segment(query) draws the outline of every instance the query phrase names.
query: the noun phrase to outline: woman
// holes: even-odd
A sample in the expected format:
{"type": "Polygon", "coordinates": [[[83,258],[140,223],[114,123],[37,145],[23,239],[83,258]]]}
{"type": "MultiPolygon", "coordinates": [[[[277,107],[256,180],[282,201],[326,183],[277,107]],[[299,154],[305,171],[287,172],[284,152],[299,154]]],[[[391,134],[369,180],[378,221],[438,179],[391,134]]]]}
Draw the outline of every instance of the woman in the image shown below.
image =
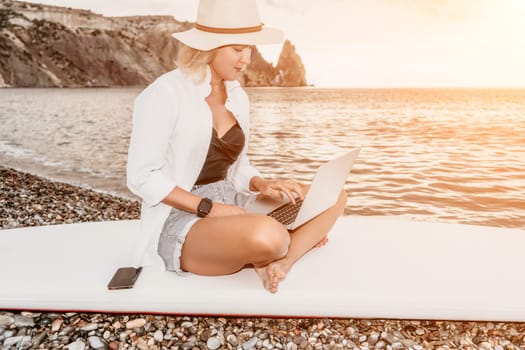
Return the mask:
{"type": "Polygon", "coordinates": [[[275,293],[280,283],[297,260],[315,245],[324,245],[326,235],[343,210],[347,198],[342,194],[335,205],[314,219],[292,232],[288,232],[282,224],[267,216],[248,213],[242,208],[255,196],[260,195],[281,199],[283,193],[293,201],[304,196],[308,188],[294,181],[263,178],[247,159],[249,132],[249,102],[246,94],[237,81],[243,69],[249,64],[252,45],[282,42],[282,32],[262,26],[254,0],[200,0],[196,28],[173,35],[182,43],[178,60],[178,69],[164,74],[144,90],[135,101],[132,132],[128,161],[128,187],[143,200],[141,218],[142,241],[137,246],[141,264],[156,248],[166,268],[179,274],[222,275],[234,273],[247,266],[253,266],[268,291],[275,293]]]}

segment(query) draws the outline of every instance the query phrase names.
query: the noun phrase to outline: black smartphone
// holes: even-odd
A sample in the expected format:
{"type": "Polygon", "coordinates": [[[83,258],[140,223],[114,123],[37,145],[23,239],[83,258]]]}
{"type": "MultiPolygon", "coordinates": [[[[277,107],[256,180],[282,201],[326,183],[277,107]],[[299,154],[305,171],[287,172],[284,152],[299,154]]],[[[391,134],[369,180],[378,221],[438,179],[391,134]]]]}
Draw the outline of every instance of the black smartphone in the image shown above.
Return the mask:
{"type": "Polygon", "coordinates": [[[142,270],[142,267],[135,268],[133,267],[120,267],[113,276],[107,287],[111,290],[123,289],[127,289],[132,288],[136,281],[139,275],[142,270]]]}

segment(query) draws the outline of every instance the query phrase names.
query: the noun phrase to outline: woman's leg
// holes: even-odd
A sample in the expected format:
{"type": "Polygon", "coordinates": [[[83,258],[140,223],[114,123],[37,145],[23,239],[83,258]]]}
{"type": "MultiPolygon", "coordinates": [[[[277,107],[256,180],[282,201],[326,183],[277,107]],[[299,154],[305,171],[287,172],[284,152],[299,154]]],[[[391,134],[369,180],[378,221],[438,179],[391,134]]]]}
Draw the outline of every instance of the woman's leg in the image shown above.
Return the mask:
{"type": "Polygon", "coordinates": [[[346,204],[347,196],[343,189],[336,203],[331,207],[313,219],[297,229],[291,232],[291,239],[288,251],[284,257],[269,264],[266,268],[271,270],[275,280],[274,284],[283,280],[290,269],[303,255],[315,246],[321,246],[325,244],[327,240],[326,236],[333,226],[336,221],[342,214],[346,204]]]}
{"type": "Polygon", "coordinates": [[[245,215],[205,218],[196,222],[189,231],[182,249],[180,260],[182,269],[200,275],[222,275],[234,273],[242,269],[245,265],[252,264],[263,281],[264,287],[270,291],[276,289],[278,282],[269,269],[263,268],[270,263],[284,257],[287,253],[290,241],[290,236],[287,230],[279,223],[272,218],[264,215],[247,214],[245,215]]]}
{"type": "Polygon", "coordinates": [[[222,275],[234,273],[238,271],[248,264],[252,264],[260,277],[265,288],[271,292],[276,292],[279,282],[283,280],[290,269],[304,254],[318,244],[323,241],[337,219],[343,212],[346,202],[346,195],[343,190],[336,204],[290,234],[283,225],[268,216],[251,214],[235,216],[206,218],[198,221],[191,228],[184,243],[180,260],[182,269],[200,275],[222,275]]]}

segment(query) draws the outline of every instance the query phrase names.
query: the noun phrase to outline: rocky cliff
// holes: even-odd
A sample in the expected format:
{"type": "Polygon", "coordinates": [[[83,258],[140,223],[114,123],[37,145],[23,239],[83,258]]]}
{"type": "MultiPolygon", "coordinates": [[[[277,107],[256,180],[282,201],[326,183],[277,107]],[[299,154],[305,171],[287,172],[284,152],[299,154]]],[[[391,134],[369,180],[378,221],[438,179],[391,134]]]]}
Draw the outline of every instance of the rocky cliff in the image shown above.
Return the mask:
{"type": "MultiPolygon", "coordinates": [[[[188,29],[193,25],[187,22],[180,22],[169,16],[106,17],[88,11],[8,0],[1,0],[0,5],[0,86],[27,87],[69,87],[146,85],[163,73],[176,67],[174,61],[177,51],[177,42],[171,37],[171,33],[188,29]]],[[[248,86],[297,86],[306,85],[304,67],[290,43],[285,43],[277,68],[266,62],[257,50],[253,50],[252,63],[241,78],[241,82],[248,86]]]]}
{"type": "Polygon", "coordinates": [[[284,43],[277,65],[274,81],[274,85],[285,86],[305,86],[307,83],[305,77],[305,69],[299,56],[295,50],[295,46],[290,41],[286,40],[284,43]]]}

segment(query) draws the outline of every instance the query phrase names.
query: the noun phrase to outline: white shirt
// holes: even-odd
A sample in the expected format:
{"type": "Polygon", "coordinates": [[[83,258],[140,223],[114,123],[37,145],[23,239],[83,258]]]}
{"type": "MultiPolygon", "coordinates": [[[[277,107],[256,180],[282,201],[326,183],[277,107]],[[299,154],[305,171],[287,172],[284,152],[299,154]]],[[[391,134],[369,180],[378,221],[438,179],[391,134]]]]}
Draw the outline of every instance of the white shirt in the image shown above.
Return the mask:
{"type": "MultiPolygon", "coordinates": [[[[205,99],[211,92],[210,80],[211,73],[208,67],[206,77],[201,83],[196,83],[191,76],[176,69],[161,76],[139,94],[134,103],[133,125],[128,154],[127,173],[127,183],[130,190],[142,199],[140,236],[135,246],[131,264],[137,266],[155,265],[163,268],[164,264],[157,253],[159,236],[165,221],[169,214],[171,207],[161,202],[176,186],[188,191],[193,187],[204,164],[212,135],[212,114],[205,99]]],[[[245,135],[245,144],[238,158],[229,169],[227,179],[231,180],[238,191],[249,191],[250,178],[260,175],[258,171],[250,165],[247,156],[247,151],[249,140],[249,105],[248,96],[237,81],[226,81],[227,100],[225,106],[234,115],[245,135]]]]}

